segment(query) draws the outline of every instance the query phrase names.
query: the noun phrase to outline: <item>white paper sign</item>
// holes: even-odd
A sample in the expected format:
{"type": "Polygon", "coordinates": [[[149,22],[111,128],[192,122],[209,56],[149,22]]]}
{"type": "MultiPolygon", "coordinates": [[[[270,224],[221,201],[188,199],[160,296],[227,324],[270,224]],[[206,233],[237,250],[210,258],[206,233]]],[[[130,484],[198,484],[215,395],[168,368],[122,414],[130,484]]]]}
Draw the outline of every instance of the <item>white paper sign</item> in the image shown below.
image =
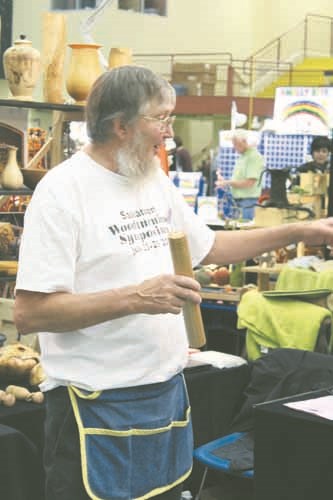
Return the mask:
{"type": "Polygon", "coordinates": [[[333,87],[278,87],[275,94],[274,111],[274,121],[277,133],[290,134],[328,135],[333,125],[333,87]]]}

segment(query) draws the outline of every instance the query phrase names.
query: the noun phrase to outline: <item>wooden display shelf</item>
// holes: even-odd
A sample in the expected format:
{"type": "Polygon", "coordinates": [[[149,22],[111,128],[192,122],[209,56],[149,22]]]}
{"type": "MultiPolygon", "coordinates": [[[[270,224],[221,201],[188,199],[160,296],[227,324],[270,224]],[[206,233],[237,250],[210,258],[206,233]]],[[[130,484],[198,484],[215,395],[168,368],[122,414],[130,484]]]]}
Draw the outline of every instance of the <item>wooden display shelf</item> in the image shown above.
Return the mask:
{"type": "Polygon", "coordinates": [[[31,196],[33,192],[34,191],[30,189],[26,187],[25,187],[18,189],[12,190],[4,189],[0,187],[0,196],[11,196],[15,195],[22,196],[31,196]]]}
{"type": "Polygon", "coordinates": [[[66,112],[77,112],[82,113],[83,117],[84,106],[80,105],[72,104],[51,103],[29,100],[18,100],[8,98],[10,99],[0,99],[0,106],[4,106],[22,108],[35,109],[54,110],[66,112]]]}
{"type": "Polygon", "coordinates": [[[202,287],[200,293],[202,299],[207,300],[213,300],[233,302],[239,302],[240,298],[240,292],[241,288],[232,288],[230,291],[230,288],[220,287],[216,285],[211,285],[206,287],[202,287]]]}

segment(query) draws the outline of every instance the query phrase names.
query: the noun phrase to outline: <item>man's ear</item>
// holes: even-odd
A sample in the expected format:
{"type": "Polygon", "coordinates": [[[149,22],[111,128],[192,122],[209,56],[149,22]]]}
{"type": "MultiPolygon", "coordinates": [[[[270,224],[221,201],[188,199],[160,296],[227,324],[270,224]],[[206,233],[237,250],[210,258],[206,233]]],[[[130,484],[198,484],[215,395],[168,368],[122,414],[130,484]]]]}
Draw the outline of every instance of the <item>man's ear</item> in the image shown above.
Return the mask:
{"type": "Polygon", "coordinates": [[[114,119],[113,124],[113,130],[114,132],[117,136],[121,140],[126,138],[128,131],[128,127],[124,122],[122,118],[123,117],[118,117],[114,119]]]}

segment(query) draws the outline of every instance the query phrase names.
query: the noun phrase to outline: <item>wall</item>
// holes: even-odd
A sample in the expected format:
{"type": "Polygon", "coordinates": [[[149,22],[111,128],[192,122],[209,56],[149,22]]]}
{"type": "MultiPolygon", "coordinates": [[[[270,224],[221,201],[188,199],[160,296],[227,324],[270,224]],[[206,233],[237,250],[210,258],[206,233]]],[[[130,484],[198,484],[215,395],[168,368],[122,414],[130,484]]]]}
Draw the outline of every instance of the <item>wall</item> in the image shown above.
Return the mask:
{"type": "MultiPolygon", "coordinates": [[[[220,52],[232,52],[236,58],[248,53],[252,46],[252,27],[248,20],[252,0],[241,0],[243,16],[238,16],[237,2],[230,3],[227,10],[225,1],[207,0],[168,0],[168,17],[144,15],[134,12],[118,10],[116,0],[98,18],[92,35],[95,41],[103,45],[103,53],[106,58],[111,47],[124,46],[132,47],[135,52],[203,52],[207,51],[220,52]]],[[[16,39],[22,33],[32,40],[33,46],[40,49],[42,42],[42,13],[49,8],[49,0],[33,0],[33,15],[31,15],[31,3],[24,0],[14,0],[13,38],[16,39]]],[[[80,31],[80,23],[89,15],[89,11],[70,11],[66,14],[68,21],[68,43],[84,41],[80,31]]],[[[1,81],[0,94],[3,98],[7,92],[6,86],[1,81]]]]}
{"type": "MultiPolygon", "coordinates": [[[[253,0],[240,0],[242,4],[242,17],[238,16],[238,2],[228,3],[224,0],[168,0],[168,17],[144,15],[134,12],[117,10],[117,0],[114,0],[97,21],[94,34],[96,41],[103,44],[106,51],[112,46],[131,46],[136,52],[209,51],[232,51],[237,56],[248,52],[252,43],[250,39],[252,28],[248,22],[251,6],[253,0]],[[235,32],[242,33],[242,38],[235,36],[235,32]]],[[[41,17],[42,12],[48,9],[49,0],[33,0],[34,16],[31,16],[31,3],[24,0],[14,0],[14,36],[17,37],[22,31],[26,31],[27,18],[30,26],[29,33],[36,45],[40,46],[41,41],[40,37],[41,17]]],[[[69,11],[68,15],[69,25],[69,42],[82,41],[78,24],[87,17],[88,11],[73,12],[69,11]]]]}
{"type": "MultiPolygon", "coordinates": [[[[231,2],[224,0],[168,0],[168,17],[146,15],[117,9],[117,0],[114,0],[97,20],[92,35],[95,41],[103,45],[102,52],[106,58],[112,46],[131,46],[136,53],[149,52],[157,53],[188,52],[229,52],[236,58],[245,58],[268,42],[302,21],[309,12],[325,15],[333,16],[333,8],[331,0],[317,0],[315,12],[312,0],[305,0],[293,2],[282,0],[278,2],[263,0],[235,0],[231,2]]],[[[13,0],[14,6],[13,39],[24,33],[32,40],[34,46],[40,49],[42,42],[42,14],[49,9],[50,0],[33,0],[33,15],[31,15],[32,3],[25,0],[13,0]]],[[[84,41],[80,30],[80,23],[88,17],[89,11],[70,11],[66,14],[68,21],[68,43],[84,41]]],[[[7,88],[0,79],[0,97],[6,96],[7,88]]]]}
{"type": "MultiPolygon", "coordinates": [[[[170,53],[175,52],[231,52],[235,58],[245,58],[268,42],[304,19],[306,13],[313,12],[313,0],[305,0],[293,2],[282,0],[278,2],[263,0],[236,0],[232,2],[225,0],[168,0],[168,17],[152,16],[117,9],[117,0],[114,1],[97,21],[92,35],[95,41],[103,45],[102,54],[107,58],[110,48],[118,46],[131,46],[134,52],[170,53]]],[[[41,49],[42,39],[42,14],[49,9],[49,0],[33,0],[33,3],[25,0],[13,0],[14,6],[13,39],[24,33],[32,40],[34,47],[41,49]]],[[[190,150],[195,154],[212,140],[216,142],[216,121],[209,122],[210,118],[202,118],[198,121],[178,125],[183,131],[190,150]]],[[[80,31],[80,23],[89,15],[89,11],[70,11],[66,14],[68,21],[68,43],[84,41],[80,31]]],[[[332,0],[317,0],[315,13],[333,16],[332,0]]],[[[0,97],[6,97],[8,93],[6,81],[0,81],[0,97]]],[[[40,84],[36,91],[36,98],[41,98],[40,84]]],[[[68,48],[67,61],[71,52],[68,48]]]]}
{"type": "MultiPolygon", "coordinates": [[[[297,1],[283,0],[276,1],[268,0],[253,0],[252,19],[253,26],[257,26],[253,34],[253,50],[256,51],[262,47],[268,42],[288,31],[292,29],[304,20],[307,14],[313,14],[333,17],[333,5],[331,0],[318,0],[315,2],[312,0],[295,0],[297,1]]],[[[321,31],[321,27],[328,24],[328,20],[318,21],[316,23],[318,31],[321,31]]]]}
{"type": "MultiPolygon", "coordinates": [[[[252,27],[248,20],[251,10],[252,0],[242,0],[242,16],[237,15],[239,10],[236,2],[230,3],[226,9],[226,1],[206,0],[168,0],[168,17],[143,15],[138,13],[118,10],[115,0],[98,19],[92,34],[95,41],[103,45],[102,53],[107,59],[110,48],[114,46],[128,46],[138,53],[151,52],[155,53],[188,52],[232,52],[235,57],[247,55],[252,43],[252,27]]],[[[42,13],[48,10],[49,0],[33,0],[34,16],[31,15],[31,3],[24,0],[14,0],[14,8],[13,39],[17,39],[22,32],[32,41],[34,47],[41,49],[42,43],[42,13]]],[[[177,125],[185,135],[184,140],[193,154],[197,154],[204,147],[217,139],[216,122],[209,117],[197,119],[184,119],[177,125]]],[[[84,41],[80,32],[80,23],[89,15],[89,11],[68,11],[67,16],[68,42],[84,41]]],[[[6,97],[8,93],[6,81],[0,81],[0,97],[6,97]]],[[[35,92],[35,99],[41,99],[42,92],[40,83],[35,92]]],[[[68,48],[67,63],[69,58],[70,50],[68,48]]]]}

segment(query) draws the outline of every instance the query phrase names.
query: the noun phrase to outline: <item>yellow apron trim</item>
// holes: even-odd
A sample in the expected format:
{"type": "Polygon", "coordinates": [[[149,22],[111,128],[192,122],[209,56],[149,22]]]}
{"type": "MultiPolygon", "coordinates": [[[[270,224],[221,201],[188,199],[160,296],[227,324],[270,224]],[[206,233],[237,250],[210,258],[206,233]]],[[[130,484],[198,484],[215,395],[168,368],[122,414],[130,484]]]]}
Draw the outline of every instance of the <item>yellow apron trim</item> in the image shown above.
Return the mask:
{"type": "Polygon", "coordinates": [[[121,436],[145,435],[149,435],[158,434],[169,430],[174,427],[186,427],[190,420],[190,407],[186,411],[186,419],[182,421],[173,421],[168,425],[160,428],[148,429],[138,429],[134,428],[122,431],[120,430],[109,429],[91,428],[82,428],[82,432],[86,435],[94,434],[98,435],[121,436]]]}
{"type": "MultiPolygon", "coordinates": [[[[192,466],[184,475],[179,478],[178,479],[178,480],[171,484],[160,488],[157,488],[142,496],[134,499],[132,500],[145,500],[163,493],[169,490],[182,483],[188,478],[192,471],[192,466]]],[[[97,499],[95,496],[94,500],[100,500],[102,499],[97,499]]]]}
{"type": "Polygon", "coordinates": [[[81,390],[76,387],[72,386],[70,386],[70,389],[77,394],[80,398],[88,400],[92,400],[96,399],[101,395],[102,391],[95,391],[89,394],[84,394],[86,393],[81,392],[81,390]]]}
{"type": "MultiPolygon", "coordinates": [[[[186,420],[182,421],[177,421],[171,422],[168,426],[161,428],[151,430],[145,429],[133,429],[126,431],[105,430],[90,428],[85,429],[83,426],[79,411],[77,402],[74,393],[81,397],[81,391],[72,386],[68,386],[68,391],[76,421],[78,426],[80,447],[81,452],[82,472],[83,481],[86,491],[92,500],[106,500],[96,496],[92,491],[89,484],[87,472],[87,460],[85,442],[85,434],[92,434],[127,435],[153,434],[166,431],[173,427],[185,427],[189,422],[191,407],[187,408],[186,413],[186,420]]],[[[171,489],[184,481],[192,473],[192,466],[186,473],[171,484],[160,488],[157,488],[140,497],[136,498],[132,500],[146,500],[152,497],[165,492],[171,489]]],[[[85,397],[85,399],[95,399],[100,395],[102,391],[97,391],[92,394],[93,398],[85,397]]]]}
{"type": "Polygon", "coordinates": [[[83,432],[83,427],[82,422],[79,411],[77,402],[74,394],[76,392],[72,386],[68,386],[68,390],[71,403],[78,427],[79,433],[79,437],[81,456],[81,470],[83,479],[83,483],[87,493],[94,500],[104,500],[94,495],[90,488],[87,472],[87,459],[85,445],[85,437],[83,432]]]}

